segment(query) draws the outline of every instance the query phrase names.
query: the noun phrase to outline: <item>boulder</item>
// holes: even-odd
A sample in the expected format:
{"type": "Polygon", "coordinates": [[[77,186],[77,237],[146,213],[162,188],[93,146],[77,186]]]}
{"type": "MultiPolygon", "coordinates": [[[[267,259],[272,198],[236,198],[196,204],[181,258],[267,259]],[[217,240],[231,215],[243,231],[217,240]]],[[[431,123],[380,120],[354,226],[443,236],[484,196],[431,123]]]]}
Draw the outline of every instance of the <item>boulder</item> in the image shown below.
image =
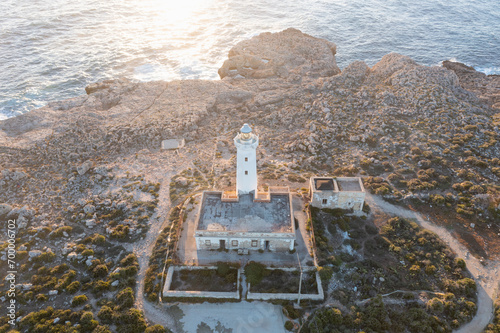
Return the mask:
{"type": "Polygon", "coordinates": [[[382,58],[378,63],[373,66],[371,70],[377,80],[382,79],[388,78],[394,73],[405,68],[409,68],[413,67],[418,66],[416,62],[408,56],[404,56],[400,54],[396,53],[391,53],[382,57],[382,58]]]}
{"type": "Polygon", "coordinates": [[[29,254],[28,252],[30,258],[35,258],[41,255],[42,253],[42,251],[38,250],[31,250],[33,251],[29,251],[29,254]]]}
{"type": "Polygon", "coordinates": [[[0,218],[6,217],[12,210],[12,208],[9,204],[3,203],[1,204],[0,205],[0,218]]]}
{"type": "Polygon", "coordinates": [[[275,33],[263,33],[248,40],[240,42],[229,51],[228,58],[218,72],[221,79],[227,76],[232,77],[263,79],[261,78],[294,78],[298,76],[323,77],[330,76],[340,73],[335,57],[336,51],[336,45],[326,40],[313,37],[293,28],[289,28],[281,32],[275,33]]]}
{"type": "Polygon", "coordinates": [[[67,260],[72,260],[77,259],[77,255],[78,256],[76,252],[73,252],[69,253],[67,257],[69,259],[67,260]]]}
{"type": "Polygon", "coordinates": [[[78,170],[79,175],[83,175],[88,172],[88,171],[93,165],[92,161],[87,161],[83,163],[78,167],[77,168],[77,172],[78,170]]]}
{"type": "Polygon", "coordinates": [[[91,205],[92,204],[87,204],[83,209],[85,214],[91,213],[91,214],[95,212],[96,210],[95,206],[91,205]]]}
{"type": "Polygon", "coordinates": [[[96,220],[94,219],[89,219],[85,221],[86,226],[91,229],[92,228],[96,225],[96,220]]]}

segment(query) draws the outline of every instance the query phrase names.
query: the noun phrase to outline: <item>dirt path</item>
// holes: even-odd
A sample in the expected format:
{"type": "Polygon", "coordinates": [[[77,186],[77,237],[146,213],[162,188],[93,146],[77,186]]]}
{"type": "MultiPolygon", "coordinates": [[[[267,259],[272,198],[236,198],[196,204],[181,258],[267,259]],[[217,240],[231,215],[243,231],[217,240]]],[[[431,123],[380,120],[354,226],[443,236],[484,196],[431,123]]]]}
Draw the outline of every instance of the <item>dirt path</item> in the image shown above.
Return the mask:
{"type": "Polygon", "coordinates": [[[135,305],[138,309],[144,311],[145,316],[150,323],[155,324],[160,324],[170,328],[175,325],[175,321],[159,306],[151,303],[145,299],[144,290],[144,284],[146,272],[149,265],[149,261],[154,245],[159,234],[168,223],[168,213],[170,209],[169,188],[170,179],[173,174],[171,171],[153,175],[156,180],[162,184],[158,198],[157,217],[151,225],[144,239],[133,244],[133,251],[137,256],[139,264],[139,271],[137,277],[137,285],[135,305]]]}
{"type": "Polygon", "coordinates": [[[452,235],[449,231],[444,228],[437,226],[419,213],[400,207],[391,204],[378,197],[367,194],[366,200],[372,209],[386,213],[414,220],[423,227],[434,232],[460,257],[464,259],[470,272],[477,284],[478,290],[478,300],[477,304],[478,308],[476,316],[470,322],[454,332],[457,333],[480,333],[491,320],[493,316],[493,300],[498,289],[499,283],[499,274],[500,262],[491,260],[487,261],[487,265],[481,264],[478,259],[469,254],[469,251],[456,239],[452,235]]]}

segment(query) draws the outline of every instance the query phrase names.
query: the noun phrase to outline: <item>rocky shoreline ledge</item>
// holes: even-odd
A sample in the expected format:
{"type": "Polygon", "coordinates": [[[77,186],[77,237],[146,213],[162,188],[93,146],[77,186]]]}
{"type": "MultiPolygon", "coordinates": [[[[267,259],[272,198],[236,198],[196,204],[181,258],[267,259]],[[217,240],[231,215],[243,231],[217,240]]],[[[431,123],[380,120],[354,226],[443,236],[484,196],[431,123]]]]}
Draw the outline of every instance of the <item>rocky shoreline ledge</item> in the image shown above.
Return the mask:
{"type": "MultiPolygon", "coordinates": [[[[456,236],[467,245],[474,256],[497,259],[500,252],[500,144],[500,76],[482,74],[462,64],[445,61],[442,67],[421,66],[408,57],[393,53],[387,55],[371,68],[359,60],[340,70],[335,63],[336,46],[331,42],[306,35],[294,28],[277,33],[264,33],[234,46],[219,71],[221,80],[201,80],[133,82],[124,78],[99,82],[86,87],[86,95],[51,103],[44,107],[0,122],[0,218],[16,218],[21,235],[20,251],[25,251],[25,270],[40,257],[61,264],[66,260],[81,261],[83,276],[91,275],[104,264],[110,272],[138,266],[136,260],[125,255],[131,251],[138,253],[140,270],[147,264],[148,242],[138,249],[130,242],[143,240],[153,242],[172,204],[185,193],[198,189],[230,187],[235,169],[231,141],[240,125],[248,121],[263,140],[259,165],[265,185],[287,184],[299,192],[308,176],[315,175],[360,175],[371,192],[388,200],[415,207],[455,228],[456,236]],[[178,151],[160,150],[161,140],[184,137],[187,146],[178,151]],[[105,255],[111,248],[117,260],[106,261],[105,255]],[[107,235],[102,244],[97,234],[107,235]]],[[[128,277],[114,275],[108,282],[110,293],[120,294],[128,284],[128,277]]],[[[69,304],[67,297],[54,297],[49,300],[53,306],[69,304]]],[[[32,273],[24,271],[22,283],[29,283],[32,273]]],[[[28,305],[36,310],[38,305],[28,298],[28,305]]]]}

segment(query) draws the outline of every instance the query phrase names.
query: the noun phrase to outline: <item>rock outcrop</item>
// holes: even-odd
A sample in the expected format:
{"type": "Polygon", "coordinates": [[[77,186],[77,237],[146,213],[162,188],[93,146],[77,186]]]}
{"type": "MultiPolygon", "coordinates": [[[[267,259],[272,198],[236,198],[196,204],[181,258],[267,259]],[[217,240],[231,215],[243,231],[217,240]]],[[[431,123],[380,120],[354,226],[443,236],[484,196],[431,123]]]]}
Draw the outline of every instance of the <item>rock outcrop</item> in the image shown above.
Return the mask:
{"type": "Polygon", "coordinates": [[[449,61],[443,61],[443,67],[453,71],[459,77],[460,83],[463,88],[473,92],[484,102],[495,109],[500,111],[500,75],[487,75],[477,71],[473,68],[462,63],[449,61]]]}
{"type": "Polygon", "coordinates": [[[331,42],[304,34],[296,29],[290,28],[278,33],[264,33],[245,41],[240,42],[229,51],[228,58],[219,70],[219,75],[222,79],[226,76],[240,78],[287,78],[299,76],[320,77],[331,76],[341,72],[335,61],[336,45],[331,42]]]}

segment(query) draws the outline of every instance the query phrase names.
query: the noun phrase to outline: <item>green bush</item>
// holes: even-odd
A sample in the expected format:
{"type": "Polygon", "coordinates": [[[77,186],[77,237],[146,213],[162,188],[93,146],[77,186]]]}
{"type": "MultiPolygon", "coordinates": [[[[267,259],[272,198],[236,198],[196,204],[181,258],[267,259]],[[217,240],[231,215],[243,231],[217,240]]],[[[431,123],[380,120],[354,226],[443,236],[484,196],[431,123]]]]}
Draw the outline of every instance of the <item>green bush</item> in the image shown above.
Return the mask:
{"type": "Polygon", "coordinates": [[[113,315],[114,313],[112,309],[108,306],[104,305],[105,306],[102,306],[97,315],[98,318],[104,323],[111,323],[113,319],[113,315]]]}
{"type": "Polygon", "coordinates": [[[231,268],[229,264],[227,263],[221,262],[217,262],[217,268],[216,272],[218,276],[223,277],[225,277],[229,272],[231,268]]]}
{"type": "Polygon", "coordinates": [[[95,328],[98,326],[98,321],[94,320],[93,313],[89,311],[85,311],[87,312],[83,312],[80,318],[80,327],[82,332],[90,332],[95,328]]]}
{"type": "Polygon", "coordinates": [[[76,307],[85,303],[88,301],[88,297],[85,295],[78,295],[74,297],[73,297],[71,305],[73,306],[71,307],[76,307]]]}
{"type": "Polygon", "coordinates": [[[464,259],[460,258],[456,258],[455,261],[454,260],[456,266],[463,270],[467,269],[466,268],[466,264],[464,259]]]}
{"type": "Polygon", "coordinates": [[[107,266],[103,264],[99,264],[92,270],[92,274],[94,278],[99,278],[106,277],[108,273],[108,268],[107,266]]]}
{"type": "Polygon", "coordinates": [[[118,306],[122,309],[129,308],[133,306],[134,302],[134,294],[133,290],[129,287],[127,287],[127,288],[123,290],[116,295],[116,302],[118,306]]]}
{"type": "Polygon", "coordinates": [[[109,327],[108,326],[98,325],[92,331],[92,333],[112,333],[109,327]]]}
{"type": "Polygon", "coordinates": [[[319,267],[318,269],[319,275],[322,281],[324,282],[328,282],[331,278],[333,274],[333,269],[330,267],[319,267]]]}
{"type": "Polygon", "coordinates": [[[73,294],[78,291],[81,287],[81,283],[78,281],[73,281],[66,287],[66,291],[71,294],[73,294]]]}
{"type": "Polygon", "coordinates": [[[117,331],[121,333],[142,333],[146,331],[147,325],[142,313],[142,312],[136,309],[129,309],[124,313],[120,315],[118,320],[117,331]]]}
{"type": "Polygon", "coordinates": [[[288,321],[285,322],[284,326],[286,330],[291,331],[293,328],[294,327],[293,322],[292,322],[288,320],[288,321]]]}
{"type": "Polygon", "coordinates": [[[265,267],[263,264],[252,261],[246,265],[244,269],[247,282],[251,284],[252,285],[256,285],[260,283],[263,277],[263,272],[264,274],[265,267]]]}
{"type": "Polygon", "coordinates": [[[163,326],[159,325],[155,325],[146,328],[145,333],[167,333],[167,331],[163,326]]]}

